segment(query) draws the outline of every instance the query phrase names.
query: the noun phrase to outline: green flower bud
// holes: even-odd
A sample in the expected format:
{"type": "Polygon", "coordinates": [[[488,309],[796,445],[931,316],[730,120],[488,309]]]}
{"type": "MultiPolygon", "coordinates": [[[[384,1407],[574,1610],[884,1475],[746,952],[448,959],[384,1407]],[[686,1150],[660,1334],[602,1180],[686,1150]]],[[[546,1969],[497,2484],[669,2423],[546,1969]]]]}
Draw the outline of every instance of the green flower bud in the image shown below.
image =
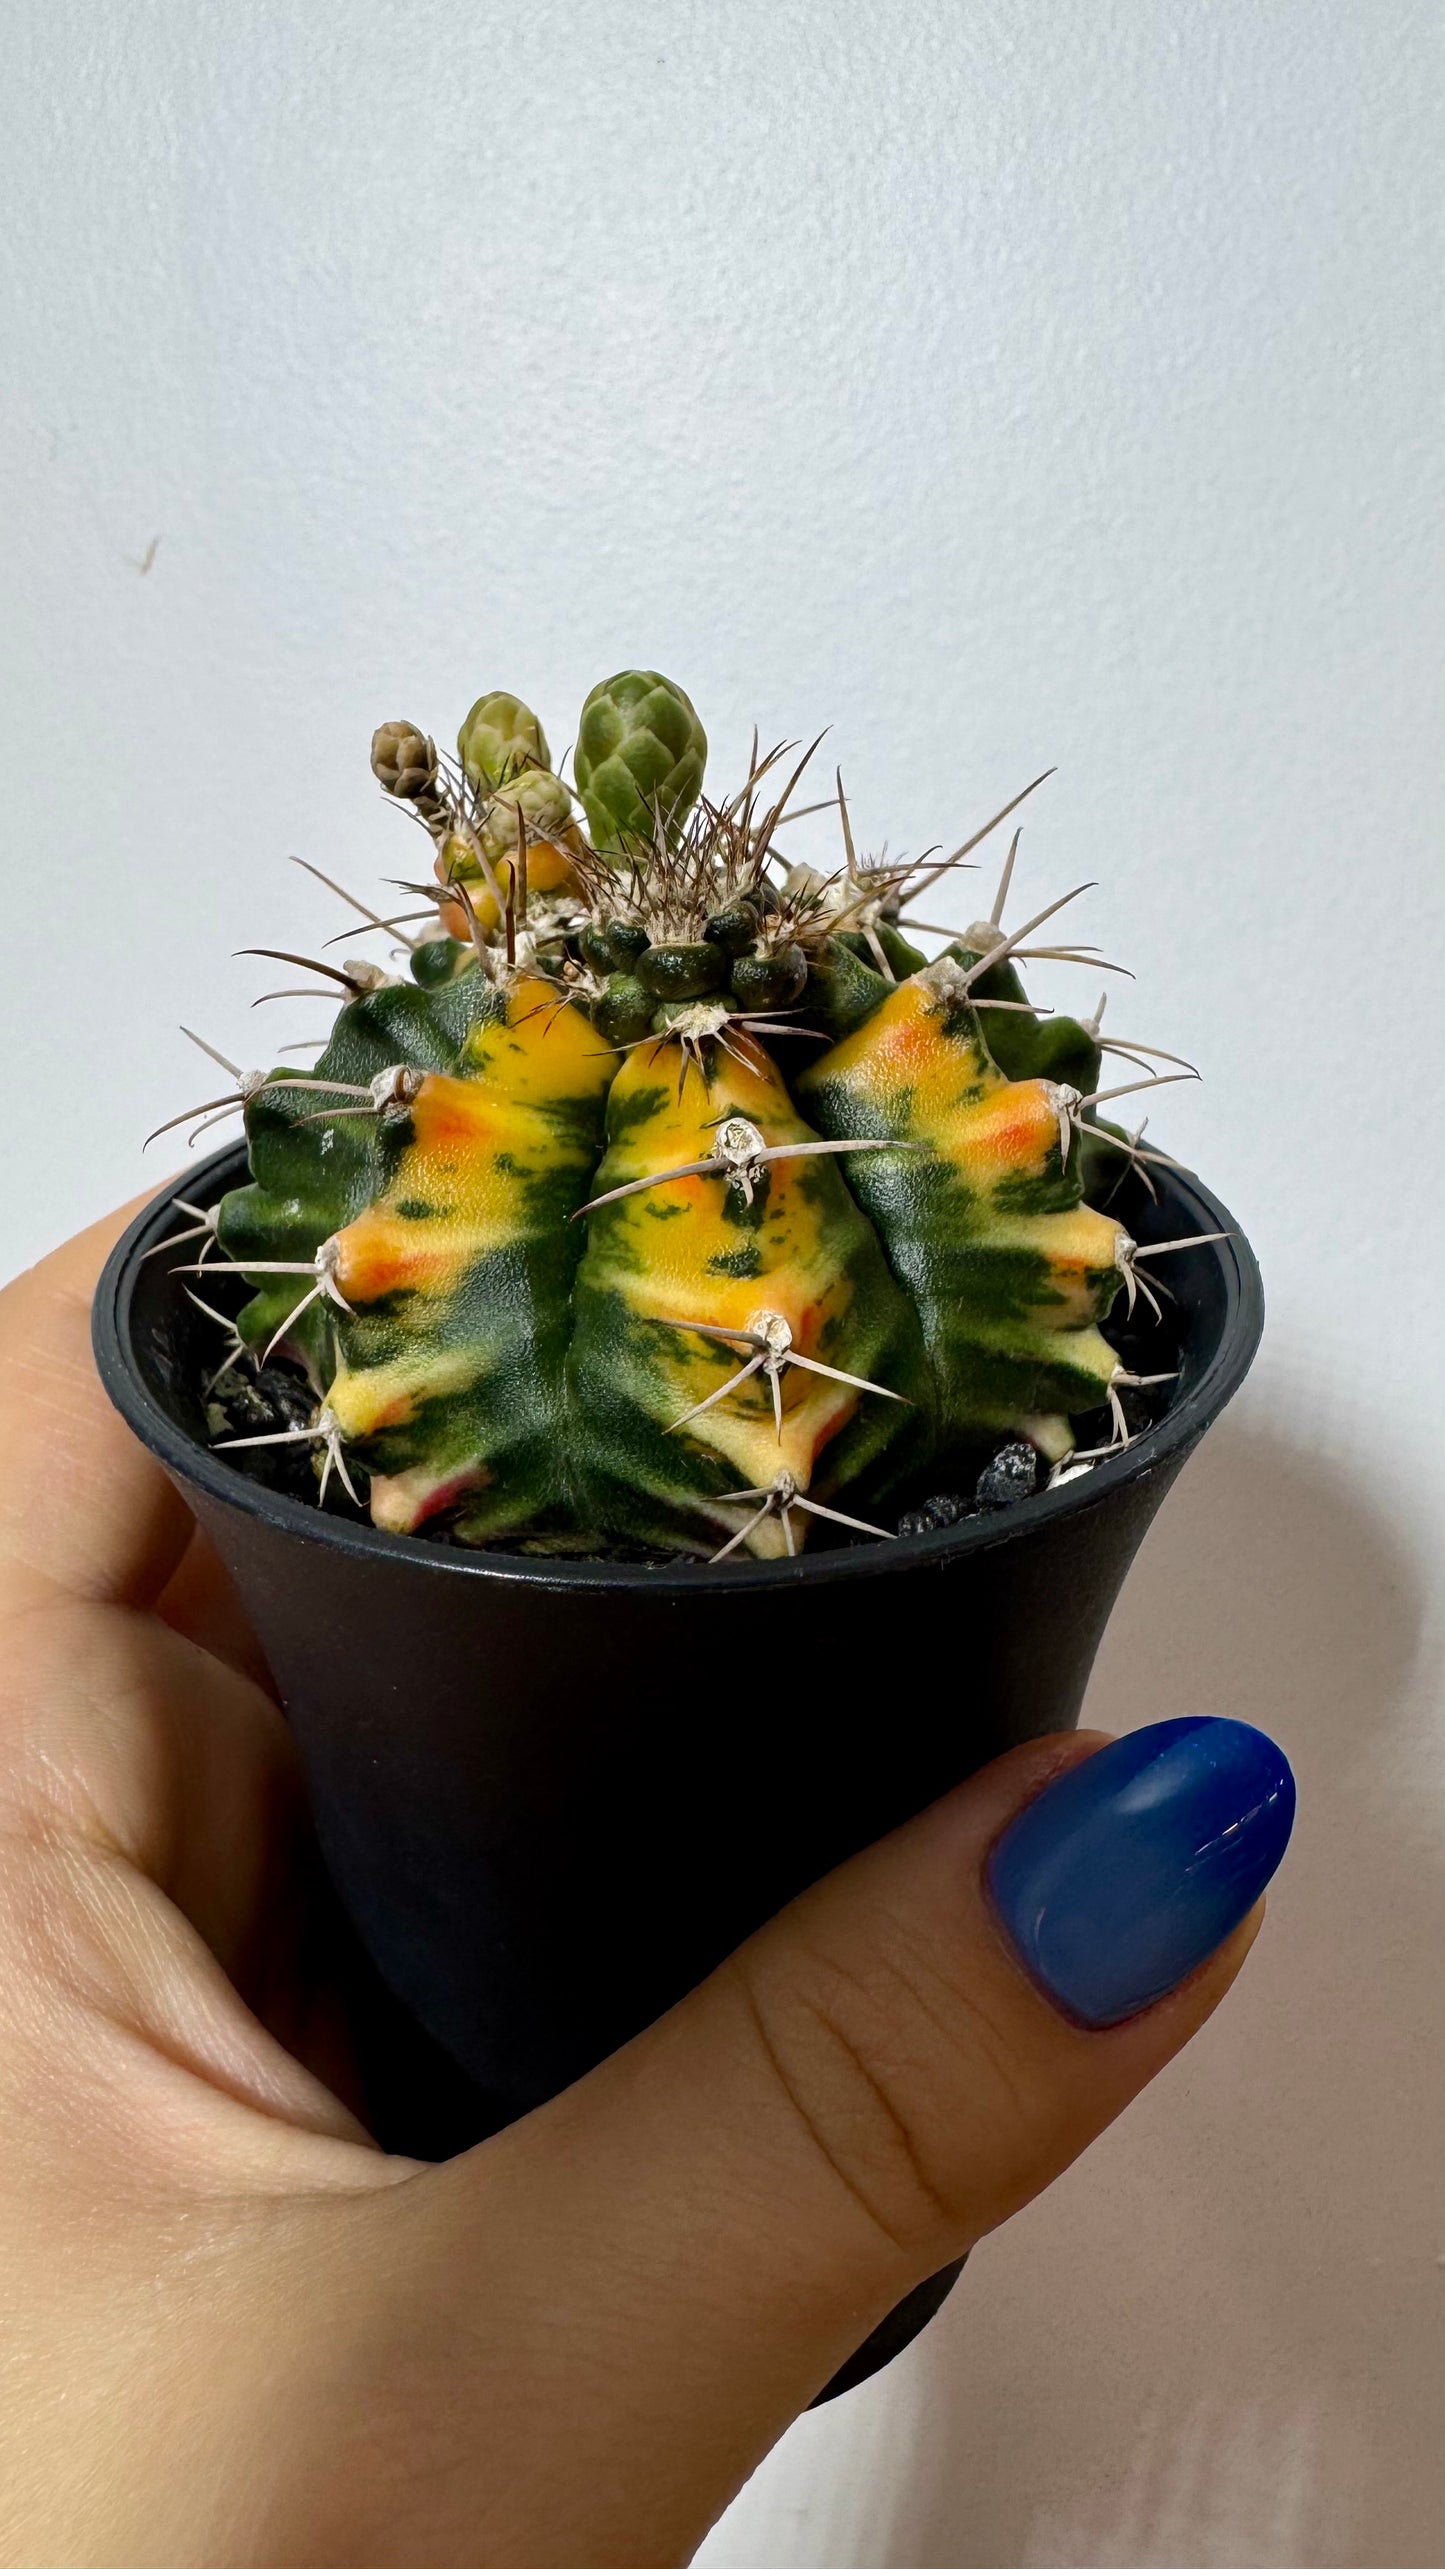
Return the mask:
{"type": "Polygon", "coordinates": [[[593,843],[603,852],[617,852],[631,842],[652,845],[657,810],[666,828],[675,828],[685,819],[700,791],[707,753],[706,737],[692,704],[682,690],[655,671],[625,671],[594,688],[584,703],[573,761],[593,843]]]}
{"type": "Polygon", "coordinates": [[[496,689],[478,699],[463,722],[458,737],[458,752],[465,772],[474,783],[489,789],[506,782],[530,768],[550,771],[552,759],[538,718],[514,695],[496,689]]]}
{"type": "Polygon", "coordinates": [[[480,833],[489,858],[510,854],[517,842],[519,807],[525,815],[530,839],[555,839],[570,823],[572,804],[567,788],[549,769],[533,767],[522,770],[499,786],[488,804],[480,833]]]}

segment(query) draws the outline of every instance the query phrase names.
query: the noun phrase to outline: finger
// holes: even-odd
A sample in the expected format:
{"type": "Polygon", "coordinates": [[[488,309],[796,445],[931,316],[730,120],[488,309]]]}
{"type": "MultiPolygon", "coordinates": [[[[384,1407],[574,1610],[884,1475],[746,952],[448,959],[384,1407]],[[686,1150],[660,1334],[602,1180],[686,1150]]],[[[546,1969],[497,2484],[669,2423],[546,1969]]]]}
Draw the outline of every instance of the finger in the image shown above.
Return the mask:
{"type": "Polygon", "coordinates": [[[0,1416],[4,1421],[4,1467],[0,1477],[0,1602],[15,1603],[57,1589],[81,1596],[149,1603],[162,1589],[189,1541],[192,1520],[177,1491],[109,1404],[97,1378],[90,1347],[90,1301],[104,1257],[144,1199],[138,1199],[64,1245],[0,1292],[0,1416]]]}
{"type": "Polygon", "coordinates": [[[0,2079],[27,2094],[29,2045],[38,2030],[66,2073],[40,2082],[26,2106],[33,2129],[72,2133],[84,2102],[114,2091],[113,2112],[130,2112],[148,2059],[172,2089],[165,2115],[199,2153],[201,2124],[191,2107],[178,2117],[173,2072],[180,2066],[206,2086],[304,2128],[358,2136],[353,2116],[312,2077],[319,2037],[330,2067],[340,2059],[313,1968],[323,1963],[326,1913],[305,1817],[295,1750],[278,1709],[258,1687],[151,1616],[113,1607],[57,1601],[10,1618],[0,1678],[0,1886],[0,2079]]]}
{"type": "Polygon", "coordinates": [[[232,1581],[206,1533],[197,1525],[182,1557],[155,1603],[161,1621],[269,1692],[272,1684],[269,1669],[232,1581]]]}
{"type": "Polygon", "coordinates": [[[670,2016],[564,2097],[465,2160],[401,2187],[383,2208],[403,2241],[398,2271],[423,2298],[437,2366],[427,2418],[452,2436],[456,2503],[482,2507],[496,2556],[530,2563],[682,2561],[772,2441],[898,2300],[1026,2203],[1097,2136],[1210,2015],[1238,1969],[1258,1925],[1257,1897],[1287,1838],[1294,1790],[1280,1752],[1242,1724],[1166,1723],[1103,1749],[1098,1738],[1041,1740],[1013,1753],[798,1901],[670,2016]],[[474,2314],[485,2309],[497,2368],[480,2384],[474,2314]],[[538,2420],[568,2415],[568,2470],[538,2420]],[[476,2422],[484,2411],[501,2425],[483,2449],[476,2422]],[[1006,1929],[989,1890],[990,1870],[1013,1923],[1006,1929]]]}
{"type": "Polygon", "coordinates": [[[151,1617],[122,1609],[63,1603],[15,1616],[8,1626],[0,1696],[0,1827],[8,1837],[29,1832],[116,1857],[147,1876],[189,1919],[233,1978],[249,1987],[259,1972],[258,1949],[275,1931],[301,1797],[294,1744],[276,1705],[249,1680],[151,1617]]]}

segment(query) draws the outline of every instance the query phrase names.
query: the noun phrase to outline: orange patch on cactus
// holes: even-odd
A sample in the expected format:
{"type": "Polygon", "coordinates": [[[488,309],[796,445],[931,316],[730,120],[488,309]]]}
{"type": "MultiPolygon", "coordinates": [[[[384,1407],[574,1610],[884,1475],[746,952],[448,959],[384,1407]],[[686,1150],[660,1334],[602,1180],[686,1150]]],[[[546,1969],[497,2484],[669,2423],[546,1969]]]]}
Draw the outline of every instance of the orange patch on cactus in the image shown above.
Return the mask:
{"type": "Polygon", "coordinates": [[[982,1177],[1039,1173],[1059,1146],[1059,1121],[1040,1080],[999,1084],[973,1108],[961,1109],[945,1134],[928,1135],[951,1161],[976,1168],[982,1177]]]}
{"type": "MultiPolygon", "coordinates": [[[[867,1093],[883,1111],[911,1112],[913,1123],[929,1127],[951,1116],[973,1087],[983,1090],[1002,1084],[1001,1074],[975,1045],[944,1033],[948,1013],[945,1004],[916,977],[900,984],[871,1016],[827,1055],[827,1075],[867,1093]]],[[[806,1091],[808,1076],[804,1074],[799,1085],[806,1091]]]]}
{"type": "Polygon", "coordinates": [[[469,1046],[471,1076],[428,1075],[410,1109],[411,1136],[385,1194],[339,1233],[338,1284],[349,1302],[363,1307],[397,1292],[442,1296],[454,1290],[468,1265],[536,1228],[529,1192],[536,1181],[577,1156],[576,1147],[548,1113],[549,1105],[603,1092],[614,1057],[575,1008],[560,999],[555,984],[528,977],[511,992],[505,1017],[484,1021],[469,1046]]]}

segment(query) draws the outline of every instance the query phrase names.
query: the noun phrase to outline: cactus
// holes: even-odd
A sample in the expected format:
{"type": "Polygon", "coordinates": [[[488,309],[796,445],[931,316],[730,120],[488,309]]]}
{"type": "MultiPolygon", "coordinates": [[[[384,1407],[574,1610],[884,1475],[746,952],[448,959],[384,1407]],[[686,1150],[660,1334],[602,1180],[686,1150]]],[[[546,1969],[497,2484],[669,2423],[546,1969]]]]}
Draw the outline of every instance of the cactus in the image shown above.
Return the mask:
{"type": "Polygon", "coordinates": [[[371,964],[314,964],[345,996],[315,1067],[244,1073],[215,1053],[236,1087],[197,1113],[245,1110],[251,1179],[181,1231],[212,1294],[228,1274],[246,1289],[234,1313],[198,1304],[228,1335],[207,1389],[222,1413],[248,1366],[287,1381],[286,1427],[216,1441],[310,1450],[324,1500],[333,1486],[388,1530],[545,1551],[788,1555],[821,1531],[883,1536],[920,1475],[994,1450],[1072,1472],[1133,1434],[1124,1392],[1169,1377],[1128,1370],[1104,1331],[1118,1300],[1161,1314],[1147,1260],[1178,1242],[1140,1250],[1097,1196],[1152,1155],[1098,1117],[1111,1098],[1162,1082],[1156,1049],[1103,1037],[1099,1021],[1036,1014],[1016,969],[1031,954],[1085,961],[1071,946],[1030,944],[1053,910],[1004,932],[1016,832],[992,917],[958,935],[911,925],[908,906],[952,864],[859,864],[839,781],[845,863],[834,876],[780,867],[775,842],[801,769],[778,792],[781,752],[761,759],[730,802],[699,800],[705,743],[688,699],[654,672],[627,672],[587,698],[576,764],[591,840],[578,831],[535,715],[510,694],[483,696],[463,723],[455,768],[414,724],[382,725],[372,759],[384,791],[420,819],[434,845],[433,924],[402,979],[371,964]],[[1106,1049],[1145,1074],[1100,1090],[1106,1049]],[[314,1409],[295,1422],[295,1388],[304,1375],[314,1409]],[[945,937],[933,960],[912,940],[945,937]]]}

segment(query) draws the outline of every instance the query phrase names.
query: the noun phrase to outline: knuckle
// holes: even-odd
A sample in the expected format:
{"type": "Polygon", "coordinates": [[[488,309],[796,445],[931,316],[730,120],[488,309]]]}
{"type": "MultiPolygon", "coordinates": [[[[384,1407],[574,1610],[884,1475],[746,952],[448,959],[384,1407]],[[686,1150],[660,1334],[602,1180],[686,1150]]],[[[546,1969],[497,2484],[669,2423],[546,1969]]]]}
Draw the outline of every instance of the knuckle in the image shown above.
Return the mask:
{"type": "Polygon", "coordinates": [[[909,1987],[920,2016],[933,2030],[936,2060],[946,2063],[947,2090],[955,2106],[962,2088],[969,2098],[968,2122],[978,2145],[987,2139],[991,2156],[1024,2156],[1040,2119],[1041,2101],[1037,2069],[1022,2047],[1020,2025],[1006,1998],[963,1957],[943,1953],[897,1918],[888,1922],[887,1944],[898,1979],[909,1987]]]}
{"type": "Polygon", "coordinates": [[[1028,2110],[1002,2028],[992,2025],[962,1987],[914,1940],[901,1932],[880,1934],[864,1966],[820,1946],[792,1941],[781,1969],[758,1950],[735,1957],[734,1969],[774,2088],[810,2152],[826,2166],[873,2232],[896,2254],[951,2254],[978,2233],[979,2147],[988,2161],[1027,2155],[1028,2110]]]}

